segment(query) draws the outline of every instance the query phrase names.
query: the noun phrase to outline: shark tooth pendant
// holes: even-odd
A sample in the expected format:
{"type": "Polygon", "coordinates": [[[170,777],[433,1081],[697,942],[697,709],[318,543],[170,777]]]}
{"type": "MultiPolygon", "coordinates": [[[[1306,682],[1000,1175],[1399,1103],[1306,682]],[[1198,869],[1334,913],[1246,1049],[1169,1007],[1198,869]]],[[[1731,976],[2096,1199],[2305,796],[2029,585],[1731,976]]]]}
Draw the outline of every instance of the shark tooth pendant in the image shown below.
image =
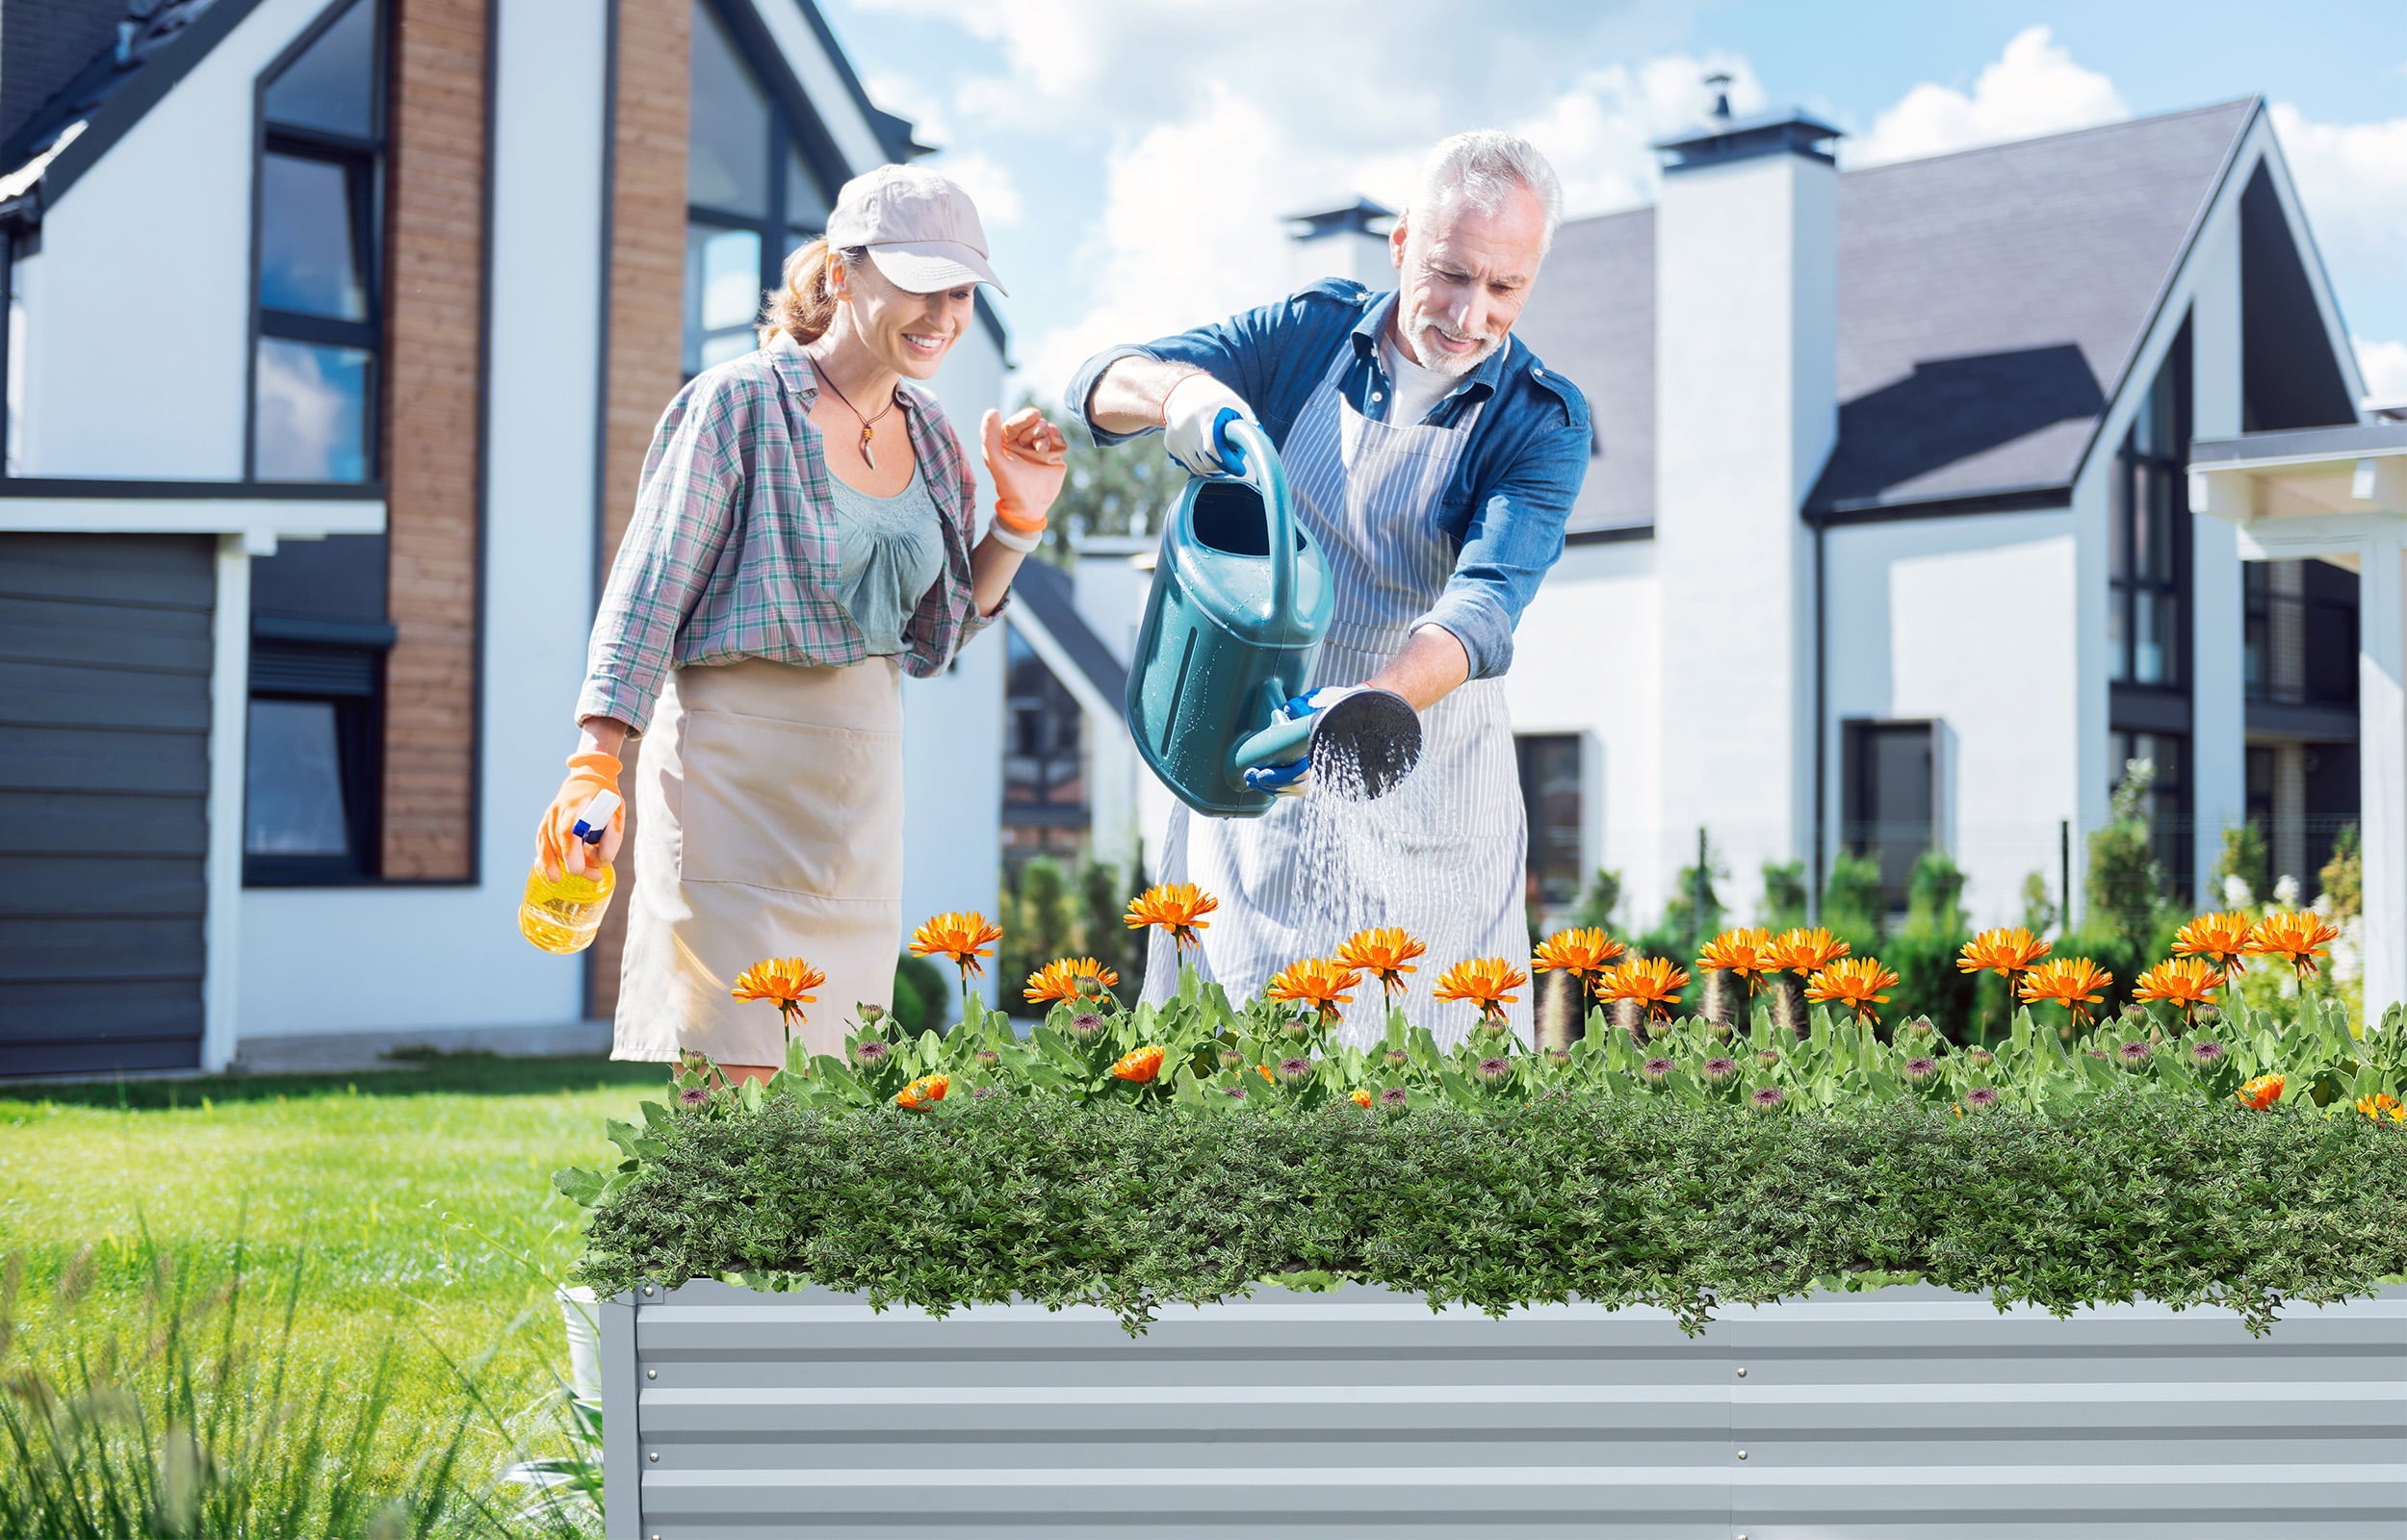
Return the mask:
{"type": "Polygon", "coordinates": [[[868,468],[872,470],[876,469],[876,462],[871,448],[874,432],[873,427],[864,424],[861,442],[861,452],[868,468]]]}

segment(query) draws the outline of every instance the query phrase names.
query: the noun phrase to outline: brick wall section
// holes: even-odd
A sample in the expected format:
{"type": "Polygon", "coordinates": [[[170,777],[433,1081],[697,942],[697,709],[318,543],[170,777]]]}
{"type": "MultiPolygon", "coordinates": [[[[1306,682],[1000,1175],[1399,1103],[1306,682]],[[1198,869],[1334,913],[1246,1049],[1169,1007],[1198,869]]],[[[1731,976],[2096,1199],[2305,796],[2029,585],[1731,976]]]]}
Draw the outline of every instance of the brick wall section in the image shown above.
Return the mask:
{"type": "Polygon", "coordinates": [[[389,500],[389,615],[399,635],[387,661],[382,860],[387,878],[448,881],[474,879],[479,469],[482,417],[479,372],[484,249],[486,0],[396,0],[385,454],[389,500]]]}
{"type": "MultiPolygon", "coordinates": [[[[615,0],[617,16],[612,216],[602,509],[605,568],[632,514],[642,462],[660,414],[683,382],[681,362],[689,101],[689,56],[693,0],[615,0]]],[[[615,903],[590,955],[589,1004],[592,1014],[608,1017],[615,1009],[627,904],[615,903]]],[[[622,855],[616,876],[623,892],[633,878],[631,855],[622,855]]],[[[632,746],[624,757],[631,792],[636,755],[632,746]]]]}

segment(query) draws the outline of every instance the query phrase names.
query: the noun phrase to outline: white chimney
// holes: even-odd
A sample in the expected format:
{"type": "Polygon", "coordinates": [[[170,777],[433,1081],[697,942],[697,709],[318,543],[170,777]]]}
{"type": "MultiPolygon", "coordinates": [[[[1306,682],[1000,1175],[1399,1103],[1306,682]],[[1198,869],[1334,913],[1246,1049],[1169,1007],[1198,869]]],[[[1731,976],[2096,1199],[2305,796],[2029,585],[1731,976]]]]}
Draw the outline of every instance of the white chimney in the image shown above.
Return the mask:
{"type": "Polygon", "coordinates": [[[1752,911],[1762,863],[1812,858],[1814,778],[1814,630],[1811,537],[1800,511],[1835,440],[1837,171],[1826,145],[1838,131],[1793,111],[1734,122],[1723,97],[1705,131],[1657,145],[1668,156],[1656,216],[1656,547],[1663,625],[1665,870],[1694,860],[1696,829],[1705,828],[1730,877],[1720,895],[1739,914],[1752,911]]]}
{"type": "Polygon", "coordinates": [[[1353,279],[1377,292],[1395,288],[1395,270],[1389,254],[1388,230],[1395,212],[1359,196],[1352,203],[1339,207],[1285,217],[1291,226],[1288,270],[1288,293],[1332,276],[1353,279]]]}

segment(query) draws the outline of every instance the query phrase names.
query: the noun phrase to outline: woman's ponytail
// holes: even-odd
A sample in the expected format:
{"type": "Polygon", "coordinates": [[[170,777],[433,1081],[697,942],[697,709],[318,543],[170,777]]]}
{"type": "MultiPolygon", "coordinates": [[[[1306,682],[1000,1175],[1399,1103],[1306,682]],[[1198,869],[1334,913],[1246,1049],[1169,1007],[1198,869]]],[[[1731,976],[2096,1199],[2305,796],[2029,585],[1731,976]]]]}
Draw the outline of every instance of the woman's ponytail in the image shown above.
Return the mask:
{"type": "Polygon", "coordinates": [[[833,321],[837,301],[832,283],[832,270],[840,266],[849,271],[866,256],[866,248],[832,248],[823,237],[810,242],[787,257],[783,270],[784,289],[770,297],[759,329],[760,342],[764,346],[781,331],[807,346],[822,337],[833,321]]]}

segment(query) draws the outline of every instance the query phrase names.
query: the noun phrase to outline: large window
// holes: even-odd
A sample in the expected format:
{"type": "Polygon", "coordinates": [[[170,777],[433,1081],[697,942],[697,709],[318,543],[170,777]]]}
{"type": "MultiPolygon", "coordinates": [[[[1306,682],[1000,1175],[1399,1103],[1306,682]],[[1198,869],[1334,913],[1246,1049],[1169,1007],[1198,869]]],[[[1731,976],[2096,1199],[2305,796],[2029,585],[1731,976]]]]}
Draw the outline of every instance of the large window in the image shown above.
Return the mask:
{"type": "Polygon", "coordinates": [[[1845,804],[1841,839],[1851,852],[1877,862],[1885,907],[1894,913],[1907,907],[1913,867],[1936,842],[1937,770],[1934,728],[1932,723],[1851,721],[1844,725],[1842,775],[1845,804]]]}
{"type": "Polygon", "coordinates": [[[376,880],[379,870],[384,659],[395,633],[385,618],[387,552],[382,535],[345,535],[285,544],[276,554],[252,560],[247,748],[246,761],[245,882],[252,886],[345,884],[376,880]]]}
{"type": "Polygon", "coordinates": [[[2358,580],[2355,574],[2326,561],[2253,561],[2243,564],[2246,698],[2252,703],[2354,708],[2358,699],[2358,580]]]}
{"type": "Polygon", "coordinates": [[[2112,476],[2109,543],[2109,665],[2113,681],[2134,685],[2179,688],[2187,681],[2186,612],[2188,582],[2190,511],[2187,501],[2186,472],[2189,433],[2189,350],[2186,326],[2143,400],[2116,460],[2112,476]]]}
{"type": "Polygon", "coordinates": [[[764,295],[778,286],[785,255],[822,233],[831,206],[829,184],[812,148],[820,129],[763,86],[762,74],[747,62],[736,34],[710,0],[696,0],[693,16],[684,346],[684,366],[688,375],[751,350],[764,295]]]}
{"type": "Polygon", "coordinates": [[[1576,734],[1525,734],[1515,738],[1518,774],[1528,831],[1524,905],[1541,925],[1548,925],[1577,905],[1584,878],[1581,738],[1576,734]]]}
{"type": "Polygon", "coordinates": [[[256,329],[252,390],[250,475],[263,480],[360,483],[376,475],[384,165],[383,24],[379,0],[347,0],[326,13],[292,54],[263,77],[259,90],[260,154],[256,183],[256,329]]]}

